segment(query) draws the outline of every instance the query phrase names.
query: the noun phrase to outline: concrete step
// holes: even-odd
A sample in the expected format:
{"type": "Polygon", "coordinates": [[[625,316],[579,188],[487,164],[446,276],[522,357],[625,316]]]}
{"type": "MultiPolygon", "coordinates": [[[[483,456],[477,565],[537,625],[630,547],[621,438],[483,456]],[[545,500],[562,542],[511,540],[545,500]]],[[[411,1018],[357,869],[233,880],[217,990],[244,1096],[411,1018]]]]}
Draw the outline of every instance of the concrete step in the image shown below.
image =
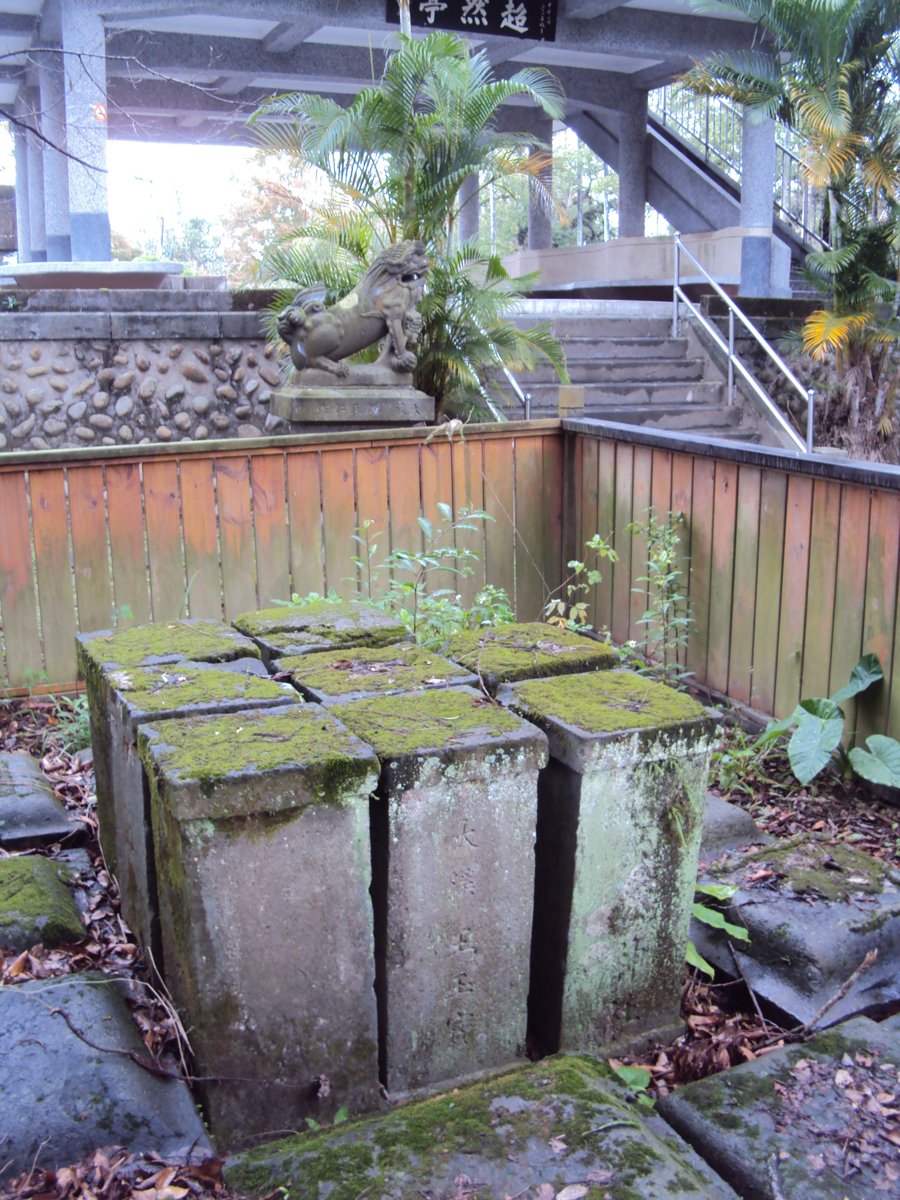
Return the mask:
{"type": "MultiPolygon", "coordinates": [[[[633,317],[610,316],[597,317],[565,317],[545,318],[552,326],[557,337],[563,340],[570,336],[593,337],[628,337],[643,336],[666,337],[671,335],[671,318],[633,317]]],[[[541,317],[521,314],[513,318],[514,322],[521,327],[531,327],[543,322],[541,317]]]]}
{"type": "MultiPolygon", "coordinates": [[[[660,404],[681,403],[714,405],[724,402],[725,384],[717,381],[703,381],[673,382],[669,380],[658,382],[629,382],[585,385],[585,407],[620,406],[635,404],[660,404]]],[[[533,408],[557,408],[560,384],[552,382],[529,384],[527,389],[531,395],[533,408]]]]}
{"type": "Polygon", "coordinates": [[[580,359],[616,359],[627,358],[682,359],[687,355],[688,339],[657,336],[590,337],[578,335],[560,337],[568,357],[580,359]]]}
{"type": "Polygon", "coordinates": [[[693,431],[734,428],[742,422],[740,409],[712,405],[676,404],[661,405],[630,405],[618,407],[591,407],[585,409],[584,416],[621,423],[646,425],[650,427],[693,431]]]}
{"type": "MultiPolygon", "coordinates": [[[[567,357],[567,369],[572,383],[589,384],[656,382],[702,381],[706,368],[706,361],[701,358],[646,358],[626,357],[606,359],[567,357]]],[[[548,366],[540,366],[531,371],[518,373],[517,378],[520,385],[548,383],[556,380],[556,373],[548,366]]]]}

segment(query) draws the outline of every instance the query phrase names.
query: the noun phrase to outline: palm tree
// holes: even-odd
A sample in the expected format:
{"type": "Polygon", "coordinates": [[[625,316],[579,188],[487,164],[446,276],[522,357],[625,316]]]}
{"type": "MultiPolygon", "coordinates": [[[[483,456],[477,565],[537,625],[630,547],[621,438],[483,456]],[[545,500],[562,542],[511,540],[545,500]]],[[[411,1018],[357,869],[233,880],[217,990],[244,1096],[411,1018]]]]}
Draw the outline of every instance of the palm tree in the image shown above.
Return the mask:
{"type": "Polygon", "coordinates": [[[272,98],[253,117],[266,143],[321,171],[327,179],[327,194],[312,222],[263,256],[260,275],[301,285],[323,279],[337,296],[352,285],[372,255],[390,244],[409,238],[425,241],[432,263],[424,309],[416,382],[445,408],[483,394],[485,371],[500,362],[513,370],[531,366],[537,353],[546,356],[565,380],[564,353],[546,325],[522,331],[506,321],[534,280],[510,278],[498,258],[458,242],[457,226],[461,203],[478,203],[478,196],[462,199],[461,184],[476,175],[481,188],[528,176],[540,192],[547,150],[535,151],[533,135],[498,132],[495,121],[501,104],[513,97],[525,97],[552,118],[563,114],[563,97],[557,80],[545,69],[525,68],[506,80],[495,79],[485,53],[472,53],[467,42],[453,33],[435,32],[417,40],[400,35],[399,48],[389,56],[381,80],[361,90],[347,108],[315,94],[293,93],[272,98]]]}
{"type": "Polygon", "coordinates": [[[873,398],[883,434],[892,432],[889,407],[892,348],[900,333],[898,322],[897,252],[900,248],[900,106],[897,95],[900,0],[716,0],[716,7],[726,6],[758,24],[754,47],[742,53],[713,55],[688,73],[682,82],[699,94],[731,98],[757,114],[778,118],[799,133],[803,146],[802,163],[811,184],[828,189],[830,247],[807,256],[807,274],[830,298],[830,306],[813,313],[804,326],[804,349],[820,360],[834,353],[837,376],[849,406],[851,427],[857,423],[861,398],[873,398]]]}

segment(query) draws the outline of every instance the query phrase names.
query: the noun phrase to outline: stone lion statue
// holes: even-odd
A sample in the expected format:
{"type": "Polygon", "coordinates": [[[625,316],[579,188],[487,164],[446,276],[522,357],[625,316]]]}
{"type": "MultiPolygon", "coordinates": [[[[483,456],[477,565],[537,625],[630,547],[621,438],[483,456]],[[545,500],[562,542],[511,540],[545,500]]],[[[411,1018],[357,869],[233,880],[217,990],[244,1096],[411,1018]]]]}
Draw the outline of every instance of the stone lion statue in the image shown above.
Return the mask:
{"type": "Polygon", "coordinates": [[[410,346],[415,345],[423,321],[415,308],[421,300],[428,261],[422,241],[408,240],[389,247],[375,259],[353,291],[330,307],[324,305],[325,284],[316,284],[299,292],[290,305],[279,314],[277,321],[278,334],[288,344],[295,369],[318,368],[343,378],[352,372],[345,358],[384,339],[378,363],[403,372],[412,372],[417,360],[410,346]]]}

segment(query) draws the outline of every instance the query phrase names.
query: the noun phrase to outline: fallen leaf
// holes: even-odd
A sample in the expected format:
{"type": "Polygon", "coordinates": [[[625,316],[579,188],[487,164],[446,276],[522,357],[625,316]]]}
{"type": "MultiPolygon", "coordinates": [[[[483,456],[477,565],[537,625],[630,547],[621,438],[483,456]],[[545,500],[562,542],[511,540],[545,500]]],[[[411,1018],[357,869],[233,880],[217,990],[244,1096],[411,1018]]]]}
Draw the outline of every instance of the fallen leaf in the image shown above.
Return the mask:
{"type": "Polygon", "coordinates": [[[568,1149],[567,1145],[563,1138],[558,1136],[550,1137],[548,1144],[553,1153],[559,1154],[568,1149]]]}

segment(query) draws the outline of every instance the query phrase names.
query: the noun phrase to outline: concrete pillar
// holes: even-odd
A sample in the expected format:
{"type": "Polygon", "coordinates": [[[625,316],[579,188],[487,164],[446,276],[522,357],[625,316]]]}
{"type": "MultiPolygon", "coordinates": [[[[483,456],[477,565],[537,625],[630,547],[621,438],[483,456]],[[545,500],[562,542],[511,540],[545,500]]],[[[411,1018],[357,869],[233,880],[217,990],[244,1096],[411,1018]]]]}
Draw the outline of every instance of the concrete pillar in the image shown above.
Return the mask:
{"type": "Polygon", "coordinates": [[[29,133],[27,137],[31,254],[31,261],[38,262],[47,261],[44,199],[44,179],[42,142],[35,134],[29,133]]]}
{"type": "Polygon", "coordinates": [[[43,178],[47,260],[57,262],[70,261],[72,256],[69,217],[68,184],[68,161],[66,157],[65,92],[62,55],[46,54],[41,56],[38,70],[42,132],[47,140],[43,144],[43,178]]]}
{"type": "Polygon", "coordinates": [[[635,93],[633,104],[628,110],[621,112],[619,117],[618,194],[618,237],[643,237],[645,232],[645,210],[647,199],[647,129],[648,109],[646,92],[635,93]]]}
{"type": "Polygon", "coordinates": [[[740,222],[745,234],[742,238],[740,296],[769,296],[773,294],[773,200],[776,154],[774,120],[755,120],[745,109],[742,124],[742,176],[740,222]]]}
{"type": "Polygon", "coordinates": [[[27,138],[25,130],[20,127],[14,127],[15,176],[16,225],[17,233],[17,253],[19,262],[29,262],[31,250],[31,233],[27,138]]]}
{"type": "Polygon", "coordinates": [[[546,120],[541,123],[542,127],[537,131],[544,144],[532,146],[532,154],[547,156],[547,162],[539,174],[545,190],[544,194],[533,182],[529,187],[528,224],[528,249],[549,249],[552,244],[551,210],[545,194],[552,189],[552,162],[549,156],[552,152],[552,121],[546,120]]]}
{"type": "Polygon", "coordinates": [[[69,213],[73,261],[110,261],[111,251],[106,174],[107,113],[105,47],[105,32],[102,17],[83,4],[72,0],[62,7],[63,59],[68,153],[69,213]]]}
{"type": "Polygon", "coordinates": [[[480,211],[480,182],[478,174],[471,174],[465,178],[459,189],[457,200],[458,204],[458,234],[460,244],[471,242],[477,242],[479,235],[480,211]]]}

